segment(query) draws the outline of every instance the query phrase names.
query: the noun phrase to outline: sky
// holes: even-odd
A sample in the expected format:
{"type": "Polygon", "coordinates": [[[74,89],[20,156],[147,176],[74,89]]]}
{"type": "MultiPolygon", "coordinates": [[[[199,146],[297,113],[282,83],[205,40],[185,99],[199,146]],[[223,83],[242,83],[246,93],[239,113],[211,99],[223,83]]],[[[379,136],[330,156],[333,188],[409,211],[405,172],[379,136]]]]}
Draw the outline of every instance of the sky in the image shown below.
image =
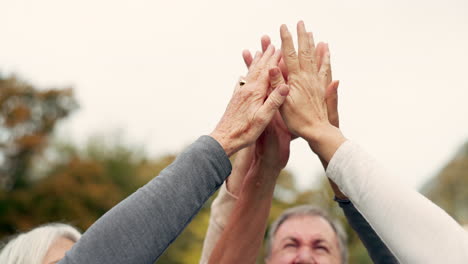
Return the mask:
{"type": "MultiPolygon", "coordinates": [[[[244,48],[254,51],[260,48],[260,36],[269,34],[276,46],[280,48],[279,27],[285,23],[294,34],[297,21],[304,20],[308,30],[314,33],[315,40],[329,43],[332,58],[333,78],[340,80],[339,107],[341,128],[346,137],[357,142],[376,158],[395,177],[415,187],[419,187],[442,168],[453,156],[458,148],[468,140],[468,77],[468,2],[463,0],[425,1],[340,0],[236,1],[148,1],[138,0],[126,1],[0,0],[0,73],[13,73],[42,88],[72,86],[81,109],[60,125],[58,136],[82,145],[92,135],[123,133],[126,141],[143,146],[153,156],[179,152],[201,135],[208,134],[213,130],[223,113],[238,77],[247,73],[240,54],[244,48]]],[[[298,185],[304,189],[310,188],[323,172],[320,164],[303,139],[292,142],[290,159],[287,168],[297,176],[298,185]]]]}

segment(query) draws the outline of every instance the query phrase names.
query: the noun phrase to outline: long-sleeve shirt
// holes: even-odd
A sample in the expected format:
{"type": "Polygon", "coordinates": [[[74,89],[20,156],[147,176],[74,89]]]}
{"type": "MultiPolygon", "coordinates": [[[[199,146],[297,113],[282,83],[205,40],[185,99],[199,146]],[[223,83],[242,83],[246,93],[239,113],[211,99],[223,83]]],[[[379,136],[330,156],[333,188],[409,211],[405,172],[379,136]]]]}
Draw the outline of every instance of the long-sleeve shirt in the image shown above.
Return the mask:
{"type": "MultiPolygon", "coordinates": [[[[229,192],[224,183],[218,195],[212,204],[209,224],[206,236],[204,242],[200,264],[204,264],[208,263],[211,254],[217,242],[229,220],[230,213],[232,212],[238,197],[229,192]]],[[[354,230],[356,231],[366,247],[370,256],[374,263],[385,264],[394,264],[398,263],[392,254],[359,212],[356,210],[351,202],[344,200],[339,201],[340,206],[343,210],[348,221],[354,230]]]]}
{"type": "Polygon", "coordinates": [[[327,170],[327,176],[335,182],[343,193],[350,199],[357,209],[368,222],[401,264],[418,264],[439,263],[462,264],[468,263],[468,233],[452,218],[444,211],[419,193],[386,173],[370,156],[354,143],[346,140],[338,149],[330,161],[327,170]]]}
{"type": "Polygon", "coordinates": [[[115,264],[119,263],[146,264],[152,264],[176,238],[199,210],[205,202],[219,187],[231,172],[231,165],[230,161],[220,144],[210,136],[202,136],[177,157],[175,161],[151,181],[114,207],[93,224],[59,263],[64,264],[115,264]]]}

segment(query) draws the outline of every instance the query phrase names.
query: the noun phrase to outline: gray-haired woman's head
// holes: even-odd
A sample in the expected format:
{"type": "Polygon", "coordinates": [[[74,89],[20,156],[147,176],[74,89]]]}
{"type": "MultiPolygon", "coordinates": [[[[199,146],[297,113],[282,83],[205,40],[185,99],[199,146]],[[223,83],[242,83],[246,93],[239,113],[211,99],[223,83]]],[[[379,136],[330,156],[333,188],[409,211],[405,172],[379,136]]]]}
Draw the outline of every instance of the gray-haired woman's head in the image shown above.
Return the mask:
{"type": "Polygon", "coordinates": [[[44,264],[44,259],[55,242],[61,239],[67,239],[70,243],[75,243],[81,238],[81,233],[76,229],[70,225],[58,223],[52,223],[35,228],[28,232],[17,235],[6,244],[2,249],[0,253],[0,263],[5,264],[44,264]]]}
{"type": "Polygon", "coordinates": [[[318,207],[313,206],[309,205],[302,205],[285,210],[271,225],[268,233],[265,250],[266,250],[266,261],[271,256],[272,252],[273,241],[276,233],[284,223],[291,219],[298,217],[310,216],[315,217],[319,217],[325,220],[330,226],[336,234],[337,242],[341,257],[341,263],[347,263],[348,252],[346,244],[347,238],[346,232],[340,222],[331,218],[326,211],[318,207]]]}

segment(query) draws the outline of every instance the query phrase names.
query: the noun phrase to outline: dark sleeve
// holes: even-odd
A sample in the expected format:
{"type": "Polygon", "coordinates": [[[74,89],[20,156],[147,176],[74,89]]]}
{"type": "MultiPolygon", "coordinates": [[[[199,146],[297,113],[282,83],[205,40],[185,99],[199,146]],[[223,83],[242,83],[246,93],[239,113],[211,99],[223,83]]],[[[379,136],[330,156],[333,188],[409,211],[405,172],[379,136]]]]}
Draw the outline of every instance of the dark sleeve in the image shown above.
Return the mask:
{"type": "Polygon", "coordinates": [[[95,263],[104,264],[130,263],[135,264],[152,264],[176,238],[196,214],[205,202],[219,187],[230,173],[231,169],[231,164],[223,149],[216,140],[208,136],[202,136],[181,154],[177,158],[173,163],[161,172],[158,176],[114,207],[94,223],[59,263],[64,264],[91,264],[95,263]]]}
{"type": "Polygon", "coordinates": [[[360,239],[364,245],[370,257],[374,263],[379,264],[394,264],[399,263],[397,260],[388,248],[366,220],[361,214],[354,206],[351,201],[347,200],[342,200],[335,198],[339,205],[343,210],[348,222],[352,228],[356,231],[360,239]]]}

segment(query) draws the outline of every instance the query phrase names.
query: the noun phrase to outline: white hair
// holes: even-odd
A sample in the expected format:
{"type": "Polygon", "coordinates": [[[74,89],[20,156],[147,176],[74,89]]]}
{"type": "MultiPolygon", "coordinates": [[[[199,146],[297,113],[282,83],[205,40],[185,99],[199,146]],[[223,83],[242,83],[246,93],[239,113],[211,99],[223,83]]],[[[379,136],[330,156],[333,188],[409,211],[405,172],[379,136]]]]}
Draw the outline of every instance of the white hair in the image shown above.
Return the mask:
{"type": "Polygon", "coordinates": [[[28,232],[20,234],[14,237],[4,246],[0,253],[0,263],[5,264],[41,264],[46,254],[53,242],[59,238],[67,238],[76,243],[82,235],[76,228],[66,224],[56,223],[51,223],[35,228],[28,232]]]}
{"type": "Polygon", "coordinates": [[[326,211],[321,208],[311,205],[303,205],[286,209],[271,225],[267,237],[265,250],[266,252],[266,259],[268,259],[272,252],[273,239],[279,227],[289,219],[299,216],[311,216],[320,217],[327,221],[337,236],[339,251],[340,249],[341,261],[342,264],[346,264],[348,257],[348,252],[346,244],[347,242],[347,235],[343,227],[340,222],[330,217],[326,211]]]}

